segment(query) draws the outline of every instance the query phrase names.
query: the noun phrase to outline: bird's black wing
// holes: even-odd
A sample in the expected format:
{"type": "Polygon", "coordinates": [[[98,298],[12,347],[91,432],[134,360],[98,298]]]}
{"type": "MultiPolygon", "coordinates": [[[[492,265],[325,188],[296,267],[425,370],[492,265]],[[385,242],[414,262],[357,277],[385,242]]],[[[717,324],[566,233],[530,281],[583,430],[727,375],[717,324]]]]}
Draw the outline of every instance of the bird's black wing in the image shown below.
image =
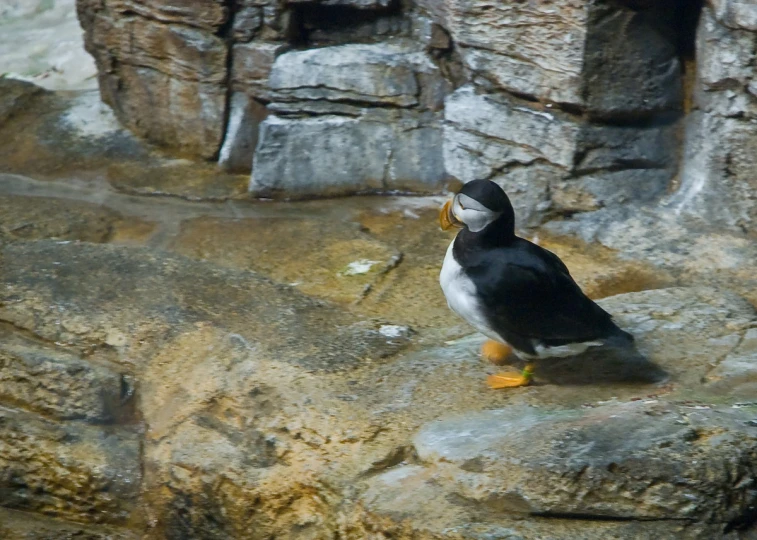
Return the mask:
{"type": "Polygon", "coordinates": [[[524,249],[515,250],[503,256],[494,257],[478,268],[479,275],[476,282],[480,297],[486,306],[492,326],[507,335],[556,343],[589,341],[605,337],[617,330],[610,315],[587,297],[573,280],[564,264],[554,255],[532,244],[524,249]]]}

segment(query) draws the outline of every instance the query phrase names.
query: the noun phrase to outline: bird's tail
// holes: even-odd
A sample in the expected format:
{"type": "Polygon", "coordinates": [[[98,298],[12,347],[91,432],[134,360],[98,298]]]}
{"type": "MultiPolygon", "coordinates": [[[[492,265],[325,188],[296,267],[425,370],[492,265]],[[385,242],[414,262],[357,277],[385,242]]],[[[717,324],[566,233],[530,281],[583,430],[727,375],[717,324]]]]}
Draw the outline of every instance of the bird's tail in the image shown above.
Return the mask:
{"type": "Polygon", "coordinates": [[[614,331],[608,336],[602,340],[605,345],[609,347],[621,349],[626,349],[633,348],[635,343],[634,337],[629,333],[617,327],[615,327],[614,331]]]}

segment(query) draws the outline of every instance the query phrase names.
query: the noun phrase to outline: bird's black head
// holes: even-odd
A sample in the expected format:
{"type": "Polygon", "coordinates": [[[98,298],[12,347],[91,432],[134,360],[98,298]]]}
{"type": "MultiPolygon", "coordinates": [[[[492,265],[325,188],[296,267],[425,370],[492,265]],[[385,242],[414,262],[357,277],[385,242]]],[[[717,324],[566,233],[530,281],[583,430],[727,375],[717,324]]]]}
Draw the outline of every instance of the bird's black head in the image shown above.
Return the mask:
{"type": "Polygon", "coordinates": [[[476,180],[465,183],[457,195],[463,195],[479,203],[486,208],[493,212],[499,213],[508,212],[513,213],[513,209],[510,201],[504,190],[497,184],[489,180],[476,180]]]}
{"type": "Polygon", "coordinates": [[[442,225],[445,229],[445,224],[465,226],[470,231],[476,233],[487,229],[491,229],[490,225],[494,224],[495,232],[511,238],[514,234],[514,213],[512,205],[508,197],[502,188],[494,182],[487,180],[475,180],[465,184],[452,201],[448,202],[443,210],[442,225]]]}

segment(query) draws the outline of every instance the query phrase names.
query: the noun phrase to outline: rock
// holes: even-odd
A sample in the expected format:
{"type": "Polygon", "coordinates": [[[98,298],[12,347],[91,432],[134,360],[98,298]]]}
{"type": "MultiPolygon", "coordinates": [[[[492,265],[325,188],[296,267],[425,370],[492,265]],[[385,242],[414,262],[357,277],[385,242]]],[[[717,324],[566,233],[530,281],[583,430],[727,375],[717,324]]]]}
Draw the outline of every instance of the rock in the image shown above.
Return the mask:
{"type": "Polygon", "coordinates": [[[118,414],[117,410],[129,397],[123,393],[128,386],[122,375],[105,367],[94,365],[67,352],[38,346],[31,341],[14,335],[5,328],[0,327],[3,343],[0,347],[0,400],[57,419],[83,419],[93,422],[103,423],[112,421],[118,414]]]}
{"type": "Polygon", "coordinates": [[[273,64],[278,56],[287,50],[286,46],[278,43],[252,42],[235,44],[232,49],[232,58],[231,85],[234,90],[244,92],[250,96],[269,99],[269,78],[273,64]]]}
{"type": "MultiPolygon", "coordinates": [[[[101,102],[97,93],[92,90],[73,93],[36,92],[29,106],[15,107],[11,116],[4,122],[0,122],[0,137],[4,142],[0,147],[0,156],[4,173],[16,173],[41,179],[51,179],[66,176],[73,177],[90,171],[101,176],[108,165],[119,162],[131,161],[143,164],[150,161],[151,147],[120,126],[109,108],[101,102]]],[[[13,102],[13,93],[9,88],[7,93],[0,92],[0,104],[6,96],[13,102]]]]}
{"type": "Polygon", "coordinates": [[[100,523],[124,523],[134,508],[139,491],[141,476],[139,460],[139,441],[136,435],[122,431],[106,431],[99,427],[76,424],[57,424],[26,414],[5,409],[0,412],[0,469],[3,473],[0,477],[0,505],[7,508],[29,510],[76,521],[100,523]]]}
{"type": "MultiPolygon", "coordinates": [[[[285,53],[278,57],[271,72],[270,85],[276,100],[322,100],[358,102],[368,104],[407,107],[420,105],[424,100],[421,95],[422,89],[419,80],[423,77],[434,80],[430,86],[439,86],[444,84],[438,69],[424,54],[405,44],[382,43],[373,45],[354,44],[285,53]]],[[[438,103],[423,104],[438,109],[438,103]]]]}
{"type": "Polygon", "coordinates": [[[630,169],[613,172],[600,172],[581,176],[552,184],[551,198],[553,204],[552,209],[562,213],[588,212],[598,210],[605,207],[637,203],[651,203],[657,200],[664,194],[672,173],[666,169],[630,169]]]}
{"type": "Polygon", "coordinates": [[[674,20],[682,18],[682,14],[674,11],[670,4],[663,3],[650,9],[635,10],[608,3],[587,4],[589,15],[586,28],[582,74],[586,109],[593,118],[638,122],[640,118],[648,117],[669,111],[681,111],[683,96],[682,73],[678,50],[679,31],[674,20]]]}
{"type": "Polygon", "coordinates": [[[749,486],[734,479],[753,474],[748,464],[753,457],[757,431],[747,426],[752,414],[732,409],[694,410],[667,405],[637,402],[579,411],[550,413],[531,408],[513,408],[433,423],[420,431],[414,442],[420,461],[440,467],[444,476],[451,478],[456,493],[464,499],[497,511],[645,519],[692,519],[725,524],[737,519],[755,503],[755,493],[749,486]]]}
{"type": "MultiPolygon", "coordinates": [[[[200,28],[159,22],[166,11],[171,15],[167,18],[192,16],[197,6],[175,9],[167,5],[149,8],[149,17],[127,15],[148,10],[144,4],[138,9],[128,5],[101,7],[79,0],[78,8],[85,31],[85,45],[97,62],[101,94],[122,122],[136,133],[154,142],[208,158],[217,155],[223,135],[226,92],[225,88],[228,45],[205,26],[222,23],[218,16],[225,8],[210,17],[208,24],[202,23],[200,28]]],[[[207,2],[212,6],[221,7],[215,2],[207,2]]]]}
{"type": "Polygon", "coordinates": [[[491,3],[482,8],[479,4],[465,0],[447,0],[443,2],[420,1],[420,6],[426,10],[434,21],[449,31],[453,41],[459,46],[463,63],[471,73],[469,80],[478,76],[509,92],[542,100],[585,108],[598,117],[616,118],[654,114],[666,110],[678,110],[681,97],[680,70],[672,28],[664,28],[671,9],[664,6],[640,12],[619,5],[568,3],[559,6],[551,4],[536,7],[518,4],[499,5],[491,3]],[[635,90],[629,92],[629,85],[634,85],[635,90]]]}
{"type": "Polygon", "coordinates": [[[551,236],[542,228],[532,240],[541,246],[555,253],[565,262],[574,278],[586,295],[595,300],[626,293],[669,288],[680,284],[670,272],[641,260],[622,258],[616,251],[608,249],[600,245],[588,245],[573,238],[551,236]]]}
{"type": "Polygon", "coordinates": [[[757,31],[757,6],[749,2],[733,0],[713,0],[711,3],[715,14],[720,22],[731,28],[757,31]]]}
{"type": "Polygon", "coordinates": [[[613,314],[623,327],[631,329],[639,342],[639,349],[646,357],[651,358],[687,391],[694,393],[698,392],[698,385],[717,363],[715,359],[732,352],[734,340],[738,341],[756,321],[754,308],[745,300],[732,293],[726,293],[710,288],[689,289],[685,288],[669,288],[614,296],[600,301],[600,305],[613,314]]]}
{"type": "Polygon", "coordinates": [[[512,166],[507,168],[505,173],[495,174],[491,179],[503,188],[510,199],[514,209],[517,229],[523,229],[539,225],[542,221],[546,212],[552,208],[552,199],[554,195],[552,188],[556,179],[565,175],[564,171],[556,167],[541,163],[536,163],[530,166],[512,166]]]}
{"type": "Polygon", "coordinates": [[[124,63],[121,74],[122,84],[128,94],[117,98],[116,81],[112,79],[108,81],[103,98],[111,105],[122,122],[139,135],[161,145],[169,146],[207,158],[215,157],[222,141],[225,100],[225,91],[220,85],[191,82],[173,78],[151,68],[137,68],[124,63]],[[141,119],[143,110],[154,111],[149,118],[141,119]],[[140,125],[133,124],[138,117],[141,121],[140,125]]]}
{"type": "Polygon", "coordinates": [[[0,509],[0,535],[5,538],[20,540],[70,540],[74,538],[78,540],[135,540],[139,537],[127,530],[112,527],[84,525],[47,518],[36,514],[4,509],[0,509]]]}
{"type": "MultiPolygon", "coordinates": [[[[427,534],[432,539],[454,530],[464,538],[479,538],[484,532],[519,538],[699,538],[722,537],[724,529],[732,530],[754,503],[755,492],[735,470],[750,478],[757,433],[751,426],[754,407],[733,407],[736,396],[724,397],[725,378],[718,392],[701,385],[716,359],[727,356],[742,335],[750,336],[757,317],[753,308],[739,298],[711,289],[672,288],[620,295],[600,301],[621,326],[634,334],[643,354],[655,364],[624,357],[612,360],[608,355],[539,364],[536,375],[551,382],[550,387],[507,398],[502,407],[491,401],[478,412],[446,413],[422,427],[413,438],[413,458],[368,479],[366,489],[359,497],[362,513],[356,519],[366,526],[404,536],[427,534]],[[581,519],[596,517],[609,529],[581,526],[581,519]],[[668,381],[650,386],[661,368],[667,373],[668,381]],[[721,405],[707,405],[712,398],[721,405]]],[[[429,370],[417,373],[414,397],[404,405],[418,419],[426,410],[418,404],[432,402],[435,389],[446,410],[460,395],[441,389],[429,370]]],[[[469,368],[461,341],[429,355],[439,363],[448,354],[462,364],[454,368],[457,388],[471,400],[476,391],[468,387],[469,368]]],[[[412,362],[407,358],[403,369],[411,369],[412,362]]],[[[382,372],[385,382],[395,382],[382,372]]],[[[475,345],[466,354],[476,355],[475,345]]]]}
{"type": "Polygon", "coordinates": [[[119,124],[112,110],[100,100],[99,93],[92,91],[80,93],[74,97],[66,111],[60,117],[59,122],[62,129],[73,136],[83,139],[88,139],[96,143],[109,138],[123,138],[127,134],[119,124]]]}
{"type": "Polygon", "coordinates": [[[445,110],[445,162],[449,172],[464,182],[482,178],[494,180],[514,196],[520,226],[538,224],[547,210],[562,212],[579,212],[595,210],[604,206],[653,201],[662,195],[673,172],[675,150],[671,142],[676,125],[645,128],[584,124],[574,117],[555,110],[542,110],[494,95],[476,94],[471,85],[459,89],[447,99],[445,110]]]}
{"type": "Polygon", "coordinates": [[[573,168],[577,174],[586,174],[606,170],[610,172],[623,169],[630,170],[672,169],[677,165],[675,140],[680,127],[676,124],[660,124],[646,127],[591,124],[582,126],[577,146],[576,162],[573,168]]]}
{"type": "Polygon", "coordinates": [[[120,214],[92,204],[75,202],[65,205],[57,205],[55,199],[40,197],[12,197],[2,196],[0,200],[0,238],[4,237],[28,239],[43,238],[55,238],[66,241],[107,242],[122,219],[120,214]]]}
{"type": "Polygon", "coordinates": [[[259,125],[268,116],[265,106],[241,92],[237,92],[232,95],[229,116],[224,141],[219,154],[218,164],[225,170],[231,172],[250,173],[254,152],[257,142],[259,125]]]}
{"type": "Polygon", "coordinates": [[[479,178],[488,178],[495,170],[514,164],[528,164],[540,160],[566,169],[572,166],[579,126],[575,122],[560,115],[541,111],[500,99],[493,95],[478,95],[471,85],[459,89],[446,100],[445,111],[445,162],[449,172],[464,182],[479,178]]]}
{"type": "Polygon", "coordinates": [[[702,222],[683,212],[676,212],[667,207],[653,209],[613,207],[577,216],[570,220],[551,222],[545,227],[556,234],[577,236],[587,243],[596,242],[617,252],[618,256],[628,261],[641,261],[667,272],[676,279],[689,283],[708,284],[735,291],[757,306],[757,279],[748,269],[757,256],[753,241],[746,234],[727,231],[712,232],[702,229],[702,222]]]}
{"type": "Polygon", "coordinates": [[[513,163],[528,164],[539,159],[564,169],[584,173],[605,169],[667,168],[672,165],[674,150],[670,142],[674,126],[647,128],[582,125],[573,118],[558,111],[546,111],[488,95],[476,94],[472,87],[467,86],[458,90],[448,98],[445,110],[445,156],[450,172],[465,181],[486,177],[491,171],[513,163]]]}
{"type": "MultiPolygon", "coordinates": [[[[429,200],[384,198],[332,203],[321,201],[295,204],[305,218],[293,219],[290,204],[227,204],[244,219],[196,219],[185,222],[176,242],[161,241],[161,249],[180,250],[193,258],[158,251],[103,244],[18,240],[3,244],[0,283],[0,319],[14,326],[12,335],[35,333],[34,350],[56,351],[59,364],[74,359],[134,376],[140,418],[144,423],[140,466],[146,471],[138,500],[119,495],[118,501],[149,509],[149,529],[131,506],[130,530],[179,538],[243,537],[252,529],[272,538],[286,536],[364,538],[374,534],[434,538],[511,534],[526,538],[712,538],[742,519],[750,486],[737,484],[737,474],[752,466],[752,427],[737,424],[751,419],[754,411],[724,389],[729,358],[746,363],[756,318],[754,309],[734,295],[707,288],[651,290],[604,299],[601,304],[634,336],[647,360],[605,354],[539,365],[534,386],[510,392],[491,392],[484,384],[485,375],[501,369],[479,361],[480,335],[449,341],[454,335],[471,331],[449,321],[437,283],[439,258],[449,240],[432,226],[436,213],[429,200]],[[483,423],[504,438],[479,452],[481,463],[440,462],[419,440],[438,425],[477,428],[483,423]],[[532,507],[571,511],[570,517],[509,512],[500,497],[523,474],[517,488],[531,496],[532,507]],[[510,428],[535,410],[537,418],[522,439],[505,437],[509,425],[482,422],[492,409],[515,416],[510,428]],[[347,309],[312,299],[279,282],[308,281],[295,286],[327,299],[349,303],[365,284],[372,286],[367,300],[347,309]],[[513,444],[531,444],[536,457],[511,466],[512,477],[500,458],[513,444]],[[692,503],[704,516],[681,520],[683,497],[708,494],[692,503]],[[550,445],[565,440],[569,450],[589,440],[606,441],[579,455],[550,445]],[[407,330],[412,309],[424,310],[426,328],[407,330]],[[629,474],[600,467],[604,450],[629,474]],[[691,482],[668,497],[663,488],[675,477],[691,482]],[[627,492],[615,486],[646,486],[655,474],[661,487],[627,492]],[[400,250],[407,257],[396,269],[380,274],[400,250]],[[622,454],[624,448],[655,458],[653,465],[622,454]],[[361,212],[361,227],[348,225],[353,207],[361,212]],[[293,238],[289,255],[278,248],[282,237],[293,238]],[[612,494],[600,500],[579,494],[605,492],[612,494]],[[656,436],[619,437],[615,430],[656,436]],[[383,262],[366,269],[361,258],[383,262]],[[382,291],[395,310],[380,305],[382,291]],[[403,219],[379,219],[385,210],[403,219]],[[567,491],[539,489],[548,482],[567,491]],[[579,418],[582,423],[560,422],[558,418],[579,418]],[[382,289],[399,276],[394,289],[382,289]]],[[[603,261],[604,266],[568,264],[580,279],[595,279],[594,290],[610,292],[644,268],[575,248],[585,258],[603,261]]],[[[179,222],[202,205],[147,199],[139,208],[180,209],[179,222]]],[[[49,444],[51,455],[63,455],[88,438],[78,435],[75,444],[62,437],[49,444]]],[[[101,427],[44,422],[44,433],[101,427]]],[[[751,379],[743,373],[730,379],[746,393],[751,379]]],[[[99,454],[88,450],[76,455],[82,463],[99,454]]],[[[108,433],[122,434],[123,426],[108,426],[108,433]]],[[[638,287],[657,286],[651,276],[638,287]]],[[[487,442],[482,437],[466,439],[471,444],[487,442]]],[[[28,427],[44,421],[30,416],[28,427]]]]}
{"type": "Polygon", "coordinates": [[[437,474],[424,467],[405,465],[368,479],[368,489],[360,501],[361,507],[355,518],[356,537],[365,537],[375,530],[397,537],[485,539],[522,540],[624,540],[630,538],[648,540],[677,540],[681,538],[700,540],[719,538],[735,540],[736,532],[724,536],[720,525],[691,524],[684,521],[587,520],[574,516],[530,516],[526,518],[501,512],[488,512],[484,516],[473,504],[460,504],[459,496],[441,485],[437,474]]]}
{"type": "Polygon", "coordinates": [[[735,85],[746,85],[752,75],[750,66],[755,53],[754,48],[755,36],[749,32],[732,30],[719,23],[716,15],[710,7],[704,7],[698,27],[697,58],[698,78],[701,85],[701,90],[709,91],[726,89],[735,85]]]}
{"type": "Polygon", "coordinates": [[[44,92],[41,88],[31,83],[15,80],[4,76],[0,76],[0,93],[3,97],[0,101],[0,125],[4,124],[15,114],[31,106],[37,96],[44,92]]]}
{"type": "MultiPolygon", "coordinates": [[[[118,0],[114,5],[113,10],[125,15],[138,15],[147,19],[154,19],[164,23],[179,23],[187,26],[200,28],[214,31],[227,22],[229,14],[227,4],[222,0],[184,0],[177,2],[162,0],[147,3],[143,0],[118,0]]],[[[93,8],[86,6],[86,2],[91,2],[96,4],[96,0],[83,0],[80,9],[82,11],[93,8]]]]}
{"type": "Polygon", "coordinates": [[[748,229],[749,224],[757,217],[757,206],[748,196],[754,189],[754,178],[751,173],[755,165],[754,155],[750,150],[757,139],[757,120],[744,120],[725,118],[700,112],[691,114],[687,122],[684,162],[680,189],[667,203],[677,211],[695,215],[726,227],[748,229]],[[719,133],[717,144],[712,137],[713,133],[719,133]]]}
{"type": "Polygon", "coordinates": [[[354,105],[339,102],[317,101],[299,101],[295,102],[275,102],[268,104],[267,110],[281,117],[296,117],[313,116],[334,115],[358,118],[362,116],[367,110],[364,106],[354,105]]]}
{"type": "Polygon", "coordinates": [[[388,125],[336,116],[324,116],[311,119],[292,120],[269,116],[261,125],[259,144],[254,159],[250,190],[253,194],[265,196],[277,191],[301,195],[328,194],[381,189],[384,185],[386,165],[391,156],[392,130],[388,125]],[[350,148],[353,152],[334,155],[327,152],[332,148],[350,148]],[[319,160],[322,155],[327,161],[319,160]],[[335,164],[334,157],[340,159],[335,164]],[[370,152],[367,157],[363,152],[370,152]]]}
{"type": "MultiPolygon", "coordinates": [[[[334,6],[342,6],[360,9],[387,9],[390,5],[390,0],[315,0],[315,2],[323,5],[334,6]]],[[[314,1],[312,0],[295,0],[294,4],[301,3],[309,3],[314,1]]]]}
{"type": "Polygon", "coordinates": [[[752,399],[757,381],[757,328],[751,328],[730,340],[734,345],[732,350],[728,355],[715,365],[713,370],[707,375],[708,388],[714,392],[726,392],[735,397],[740,397],[745,400],[752,399]]]}
{"type": "Polygon", "coordinates": [[[237,10],[234,15],[233,26],[233,36],[235,41],[246,43],[251,41],[256,35],[263,25],[264,17],[263,6],[255,5],[247,5],[243,2],[237,6],[237,10]]]}
{"type": "MultiPolygon", "coordinates": [[[[178,160],[158,160],[152,163],[139,165],[132,162],[112,164],[108,169],[107,178],[110,185],[118,191],[135,195],[150,195],[163,196],[168,195],[192,201],[222,201],[241,198],[246,192],[248,177],[220,171],[218,165],[177,159],[178,160]]],[[[235,143],[239,141],[241,149],[243,140],[240,133],[240,137],[230,139],[229,164],[232,164],[231,158],[237,156],[242,161],[241,155],[233,152],[236,147],[235,143]]]]}
{"type": "Polygon", "coordinates": [[[288,119],[270,116],[261,125],[260,137],[254,161],[250,190],[254,195],[267,196],[278,193],[299,197],[344,194],[366,191],[406,190],[411,191],[438,191],[443,187],[447,179],[441,154],[441,133],[433,119],[429,121],[412,114],[396,114],[388,113],[356,118],[329,115],[298,119],[288,119]],[[350,149],[335,154],[333,148],[350,149]]]}
{"type": "Polygon", "coordinates": [[[336,302],[348,304],[359,301],[401,261],[402,254],[360,230],[359,225],[340,222],[334,225],[328,221],[316,219],[289,219],[280,217],[273,219],[264,218],[239,220],[199,219],[184,222],[180,234],[171,245],[171,249],[183,255],[207,260],[219,265],[259,272],[281,283],[289,284],[306,294],[336,302]],[[287,250],[272,249],[280,238],[290,238],[287,250]]]}
{"type": "Polygon", "coordinates": [[[202,323],[219,325],[288,361],[313,370],[335,371],[359,364],[367,357],[381,358],[396,353],[407,341],[387,339],[378,332],[379,323],[358,324],[352,315],[304,296],[288,287],[274,284],[255,273],[227,269],[181,257],[166,257],[141,248],[88,244],[63,244],[47,241],[5,245],[0,256],[5,263],[0,300],[0,319],[33,332],[44,339],[78,347],[111,341],[108,336],[119,335],[125,338],[111,347],[116,353],[112,361],[130,365],[139,364],[162,340],[187,327],[202,323]],[[120,287],[115,291],[111,283],[119,278],[120,287]],[[118,278],[111,273],[118,268],[118,278]]]}
{"type": "Polygon", "coordinates": [[[502,89],[556,102],[581,103],[582,71],[587,15],[584,4],[575,2],[558,5],[487,4],[483,10],[478,3],[465,0],[446,0],[442,2],[420,1],[419,5],[428,11],[434,21],[447,30],[460,50],[464,64],[475,74],[491,80],[502,89]]]}
{"type": "Polygon", "coordinates": [[[695,97],[699,110],[689,114],[685,126],[684,154],[680,189],[666,203],[677,212],[699,217],[727,228],[747,230],[757,216],[757,207],[748,195],[754,188],[753,173],[755,162],[752,152],[748,151],[754,144],[757,122],[757,103],[748,91],[755,52],[755,35],[749,31],[729,29],[718,22],[734,3],[718,2],[714,10],[705,6],[699,23],[697,57],[700,85],[695,97]]]}
{"type": "Polygon", "coordinates": [[[320,47],[362,43],[372,43],[410,37],[413,31],[412,10],[403,9],[398,3],[391,4],[387,9],[375,10],[357,9],[346,5],[328,4],[324,2],[320,5],[312,4],[300,4],[300,9],[296,9],[298,26],[295,31],[301,36],[306,36],[309,47],[320,47]]]}
{"type": "Polygon", "coordinates": [[[401,41],[385,44],[369,45],[355,44],[284,53],[275,60],[270,77],[270,85],[274,102],[269,108],[282,116],[268,118],[261,126],[250,186],[252,194],[267,196],[278,193],[299,197],[383,190],[432,191],[442,188],[447,178],[440,152],[441,136],[436,116],[422,113],[394,111],[390,108],[438,109],[447,91],[447,86],[438,69],[427,56],[401,41]],[[351,149],[340,153],[338,163],[333,162],[334,148],[351,149]],[[367,109],[379,105],[387,109],[367,109]]]}

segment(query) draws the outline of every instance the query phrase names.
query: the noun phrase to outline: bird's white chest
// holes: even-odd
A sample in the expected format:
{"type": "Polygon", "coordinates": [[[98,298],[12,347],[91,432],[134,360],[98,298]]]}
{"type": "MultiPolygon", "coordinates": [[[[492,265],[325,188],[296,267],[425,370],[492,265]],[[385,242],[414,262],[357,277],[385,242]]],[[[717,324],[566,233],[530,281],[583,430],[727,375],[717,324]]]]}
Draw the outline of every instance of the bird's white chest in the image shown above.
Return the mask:
{"type": "Polygon", "coordinates": [[[454,239],[446,253],[440,275],[440,284],[450,309],[465,320],[475,328],[490,338],[498,341],[502,341],[501,337],[490,328],[477,298],[475,285],[471,279],[467,277],[459,263],[454,259],[453,252],[454,239]]]}

